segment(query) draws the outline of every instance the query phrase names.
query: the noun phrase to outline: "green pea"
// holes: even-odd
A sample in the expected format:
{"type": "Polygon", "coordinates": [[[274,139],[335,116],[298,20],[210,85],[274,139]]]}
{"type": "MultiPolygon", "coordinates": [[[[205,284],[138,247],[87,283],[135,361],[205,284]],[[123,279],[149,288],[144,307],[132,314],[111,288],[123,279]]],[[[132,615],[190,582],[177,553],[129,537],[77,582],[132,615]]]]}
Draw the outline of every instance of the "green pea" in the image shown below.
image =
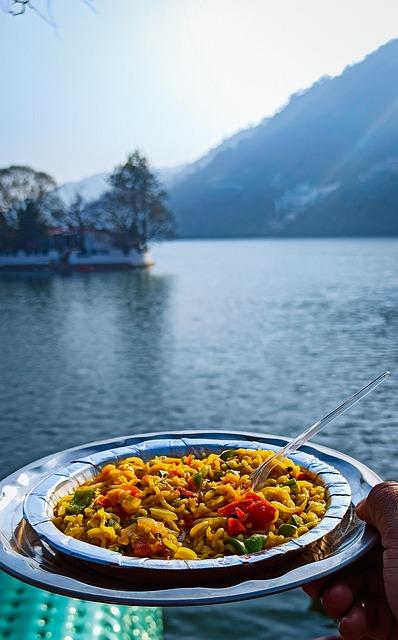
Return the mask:
{"type": "Polygon", "coordinates": [[[292,524],[287,524],[285,523],[280,525],[279,530],[279,534],[285,537],[285,538],[289,537],[293,537],[294,535],[297,531],[297,527],[292,524]]]}

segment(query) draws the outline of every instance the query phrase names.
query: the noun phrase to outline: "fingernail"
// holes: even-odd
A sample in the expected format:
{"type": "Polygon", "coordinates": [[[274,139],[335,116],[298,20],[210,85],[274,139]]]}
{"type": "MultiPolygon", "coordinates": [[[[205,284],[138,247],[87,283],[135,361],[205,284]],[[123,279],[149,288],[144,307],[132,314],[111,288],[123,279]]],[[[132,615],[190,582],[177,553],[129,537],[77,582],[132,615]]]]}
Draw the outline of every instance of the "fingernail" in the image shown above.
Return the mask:
{"type": "Polygon", "coordinates": [[[346,619],[347,618],[343,617],[339,619],[337,623],[337,627],[340,634],[341,636],[342,634],[341,629],[341,625],[346,619]]]}

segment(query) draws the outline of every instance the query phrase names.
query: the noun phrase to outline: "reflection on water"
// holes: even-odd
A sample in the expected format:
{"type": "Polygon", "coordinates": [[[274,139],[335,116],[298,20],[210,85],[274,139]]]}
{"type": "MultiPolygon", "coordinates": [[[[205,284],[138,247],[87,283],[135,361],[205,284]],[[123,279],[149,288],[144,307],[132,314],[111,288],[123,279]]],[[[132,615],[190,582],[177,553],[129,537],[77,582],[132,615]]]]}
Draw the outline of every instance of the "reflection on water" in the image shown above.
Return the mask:
{"type": "MultiPolygon", "coordinates": [[[[155,248],[156,267],[151,271],[76,275],[67,278],[48,276],[3,276],[0,281],[1,398],[2,470],[4,474],[41,455],[85,442],[118,434],[191,427],[237,429],[293,435],[385,369],[398,370],[398,277],[396,240],[305,240],[285,241],[177,242],[155,248]]],[[[285,640],[321,636],[323,621],[307,614],[307,601],[297,592],[248,603],[166,613],[167,639],[180,638],[183,629],[185,639],[218,638],[225,632],[231,639],[245,637],[249,625],[254,637],[270,640],[281,634],[285,640]]],[[[394,380],[385,384],[317,437],[317,441],[332,446],[359,458],[385,477],[398,477],[396,436],[398,399],[394,380]]]]}
{"type": "Polygon", "coordinates": [[[45,277],[5,278],[1,281],[2,335],[2,352],[3,362],[2,385],[4,390],[2,419],[3,450],[7,469],[12,469],[34,456],[115,433],[123,433],[152,425],[163,411],[162,379],[167,376],[167,358],[164,353],[170,333],[167,310],[171,277],[140,272],[134,273],[95,274],[68,278],[45,277]],[[15,453],[15,442],[21,443],[15,453]]]}

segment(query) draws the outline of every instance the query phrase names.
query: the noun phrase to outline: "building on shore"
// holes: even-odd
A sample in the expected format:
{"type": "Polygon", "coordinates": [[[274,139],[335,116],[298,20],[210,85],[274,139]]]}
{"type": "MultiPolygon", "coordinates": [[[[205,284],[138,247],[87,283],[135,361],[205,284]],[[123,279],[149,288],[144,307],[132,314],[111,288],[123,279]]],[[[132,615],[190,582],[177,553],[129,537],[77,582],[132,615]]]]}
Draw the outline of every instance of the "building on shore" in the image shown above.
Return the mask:
{"type": "Polygon", "coordinates": [[[11,252],[0,253],[0,272],[17,271],[21,272],[40,271],[67,273],[76,271],[85,272],[104,270],[120,270],[138,267],[147,267],[153,264],[149,251],[139,251],[133,248],[124,251],[116,246],[115,235],[104,229],[97,229],[93,227],[84,227],[77,229],[68,229],[57,227],[49,230],[48,237],[48,244],[45,249],[19,250],[11,252]]]}

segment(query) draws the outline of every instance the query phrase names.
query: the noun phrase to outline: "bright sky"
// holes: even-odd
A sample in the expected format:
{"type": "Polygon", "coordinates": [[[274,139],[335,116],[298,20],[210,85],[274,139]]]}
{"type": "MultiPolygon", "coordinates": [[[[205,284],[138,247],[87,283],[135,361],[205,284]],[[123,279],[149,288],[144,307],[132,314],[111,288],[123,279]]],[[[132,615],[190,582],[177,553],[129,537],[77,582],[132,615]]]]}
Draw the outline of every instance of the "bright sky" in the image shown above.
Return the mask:
{"type": "MultiPolygon", "coordinates": [[[[60,182],[78,179],[107,170],[124,159],[129,150],[139,147],[156,167],[174,166],[197,158],[230,134],[271,114],[284,103],[292,92],[310,85],[322,75],[337,75],[346,66],[398,35],[398,1],[387,0],[95,0],[96,12],[91,11],[82,0],[50,0],[59,31],[54,30],[32,11],[14,18],[0,12],[1,118],[0,166],[21,162],[49,172],[60,182]]],[[[36,5],[46,12],[46,0],[36,0],[36,5]]]]}

